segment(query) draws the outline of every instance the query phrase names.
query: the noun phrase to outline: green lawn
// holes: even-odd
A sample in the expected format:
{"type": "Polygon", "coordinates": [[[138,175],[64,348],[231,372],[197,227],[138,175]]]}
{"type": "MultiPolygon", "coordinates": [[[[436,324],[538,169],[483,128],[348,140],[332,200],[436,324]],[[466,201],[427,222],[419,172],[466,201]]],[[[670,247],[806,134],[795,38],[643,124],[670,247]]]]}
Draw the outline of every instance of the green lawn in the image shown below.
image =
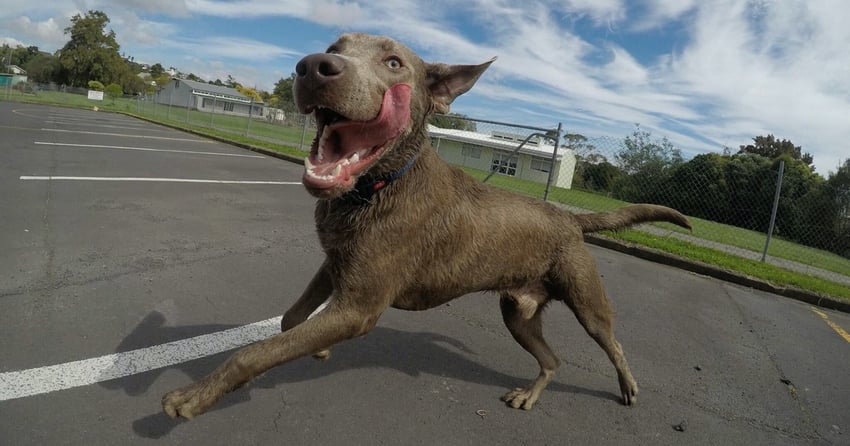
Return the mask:
{"type": "MultiPolygon", "coordinates": [[[[84,96],[57,92],[40,92],[36,95],[23,95],[13,90],[2,93],[0,98],[5,99],[7,93],[11,93],[11,100],[86,108],[97,106],[102,110],[124,112],[162,123],[189,129],[199,133],[261,147],[299,157],[307,156],[307,151],[299,149],[310,145],[315,131],[269,123],[261,119],[248,120],[244,117],[205,113],[178,107],[169,107],[146,101],[120,98],[115,100],[91,101],[84,96]]],[[[746,259],[670,237],[660,237],[641,231],[629,230],[609,234],[618,239],[651,247],[683,257],[700,261],[769,281],[777,285],[791,285],[828,295],[850,299],[850,287],[808,275],[789,271],[772,265],[746,259]]],[[[845,275],[850,275],[850,260],[825,251],[804,246],[774,237],[768,255],[793,261],[845,275]]],[[[753,231],[696,218],[691,218],[694,236],[710,241],[762,253],[765,240],[764,234],[753,231]]],[[[591,192],[552,187],[548,200],[594,211],[604,211],[620,207],[628,203],[591,192]]],[[[545,188],[543,184],[495,174],[487,183],[536,198],[543,198],[545,188]]],[[[463,169],[478,179],[483,179],[488,172],[469,169],[463,169]]],[[[687,233],[688,231],[670,224],[660,223],[662,228],[687,233]]]]}

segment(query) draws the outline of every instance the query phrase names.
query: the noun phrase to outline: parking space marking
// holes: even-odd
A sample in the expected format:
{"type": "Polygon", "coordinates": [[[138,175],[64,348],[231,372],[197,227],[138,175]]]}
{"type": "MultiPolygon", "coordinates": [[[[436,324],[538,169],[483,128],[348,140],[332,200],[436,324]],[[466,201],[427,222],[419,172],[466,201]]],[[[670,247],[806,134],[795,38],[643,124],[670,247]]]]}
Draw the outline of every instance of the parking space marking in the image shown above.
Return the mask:
{"type": "Polygon", "coordinates": [[[33,144],[40,145],[85,148],[99,148],[104,149],[127,150],[138,151],[161,152],[200,155],[220,156],[231,157],[258,158],[266,158],[260,155],[237,154],[223,153],[169,149],[160,149],[137,147],[105,145],[89,144],[83,144],[63,143],[35,141],[33,144]]]}
{"type": "Polygon", "coordinates": [[[827,314],[814,308],[815,307],[810,307],[810,309],[824,320],[827,325],[831,328],[840,336],[846,341],[850,344],[850,334],[841,327],[832,321],[828,318],[827,314]]]}
{"type": "Polygon", "coordinates": [[[59,129],[41,128],[40,131],[67,133],[84,134],[88,135],[107,136],[112,136],[132,138],[138,138],[188,142],[201,143],[216,143],[216,141],[193,138],[179,138],[156,136],[115,133],[84,131],[59,129]]]}
{"type": "Polygon", "coordinates": [[[28,181],[100,181],[133,182],[162,182],[185,183],[201,183],[224,184],[266,185],[301,185],[301,182],[272,181],[252,180],[223,180],[201,179],[163,178],[141,177],[88,177],[82,176],[78,177],[72,176],[21,176],[19,180],[28,181]]]}
{"type": "Polygon", "coordinates": [[[160,368],[166,367],[216,354],[262,340],[280,333],[280,316],[230,329],[140,349],[60,364],[10,372],[0,373],[0,401],[15,399],[83,386],[137,374],[160,368]]]}

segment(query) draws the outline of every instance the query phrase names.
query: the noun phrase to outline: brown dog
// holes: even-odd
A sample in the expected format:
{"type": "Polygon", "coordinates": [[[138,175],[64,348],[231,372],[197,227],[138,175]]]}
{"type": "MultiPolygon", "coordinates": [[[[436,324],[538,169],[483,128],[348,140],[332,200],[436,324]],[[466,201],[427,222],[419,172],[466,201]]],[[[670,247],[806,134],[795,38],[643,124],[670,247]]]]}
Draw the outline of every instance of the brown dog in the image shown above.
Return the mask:
{"type": "Polygon", "coordinates": [[[390,38],[348,33],[328,48],[327,53],[308,55],[297,64],[294,94],[299,111],[314,114],[319,130],[305,164],[303,184],[318,200],[315,213],[317,232],[327,258],[300,298],[282,317],[282,333],[239,350],[207,377],[187,387],[167,393],[161,402],[167,415],[191,418],[209,409],[218,399],[274,366],[311,354],[326,356],[331,345],[369,332],[387,307],[423,311],[474,291],[498,291],[505,324],[517,342],[537,359],[541,373],[526,387],[510,391],[502,398],[513,408],[531,409],[560,363],[542,336],[541,313],[551,299],[566,302],[591,337],[603,348],[615,367],[624,404],[634,404],[637,387],[612,328],[612,311],[591,256],[583,243],[583,232],[620,228],[639,222],[664,220],[689,228],[688,219],[672,209],[651,205],[631,205],[609,213],[571,215],[545,202],[513,194],[481,183],[441,160],[430,145],[425,123],[432,112],[447,113],[452,100],[469,90],[493,60],[480,65],[425,64],[414,52],[390,38]]]}

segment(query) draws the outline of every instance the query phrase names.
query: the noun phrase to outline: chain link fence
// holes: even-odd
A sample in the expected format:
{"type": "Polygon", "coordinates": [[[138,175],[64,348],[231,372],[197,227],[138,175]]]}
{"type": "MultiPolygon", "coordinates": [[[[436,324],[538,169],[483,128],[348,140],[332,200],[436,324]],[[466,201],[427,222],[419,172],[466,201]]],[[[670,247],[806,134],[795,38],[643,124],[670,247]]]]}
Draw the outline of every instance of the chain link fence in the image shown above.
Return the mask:
{"type": "MultiPolygon", "coordinates": [[[[433,116],[429,129],[432,145],[444,160],[489,184],[548,201],[575,212],[607,211],[630,203],[655,203],[675,208],[692,218],[693,233],[666,224],[643,225],[638,229],[660,237],[680,239],[687,242],[850,285],[850,162],[844,174],[826,178],[815,176],[797,160],[771,159],[747,153],[708,153],[684,161],[680,153],[667,139],[655,137],[637,127],[632,134],[614,137],[590,137],[564,129],[557,122],[548,127],[534,127],[448,115],[433,116]]],[[[223,134],[286,146],[306,152],[316,132],[311,118],[250,103],[243,114],[227,101],[209,97],[202,108],[193,98],[181,101],[159,95],[110,98],[95,102],[87,98],[87,90],[51,84],[21,83],[2,87],[0,99],[59,104],[125,112],[180,126],[202,128],[223,134]]]]}
{"type": "Polygon", "coordinates": [[[673,144],[637,127],[632,134],[621,137],[589,137],[568,131],[556,134],[557,123],[548,130],[452,116],[438,116],[438,128],[431,128],[432,143],[444,159],[489,183],[556,203],[574,212],[604,211],[631,203],[652,203],[674,207],[691,218],[695,230],[688,232],[667,224],[643,225],[638,229],[658,236],[675,238],[749,259],[763,261],[788,269],[825,278],[850,286],[850,182],[826,181],[814,175],[799,161],[767,158],[749,153],[711,153],[684,160],[673,144]]]}

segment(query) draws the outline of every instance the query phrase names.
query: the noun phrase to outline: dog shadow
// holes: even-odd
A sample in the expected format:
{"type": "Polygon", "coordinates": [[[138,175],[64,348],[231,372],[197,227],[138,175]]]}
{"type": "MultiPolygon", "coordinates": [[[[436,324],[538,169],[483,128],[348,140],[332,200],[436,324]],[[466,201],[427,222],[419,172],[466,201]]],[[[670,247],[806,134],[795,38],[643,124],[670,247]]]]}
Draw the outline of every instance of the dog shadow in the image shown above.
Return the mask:
{"type": "MultiPolygon", "coordinates": [[[[332,350],[331,359],[325,363],[308,357],[296,360],[271,370],[248,385],[225,396],[211,411],[250,401],[250,387],[275,388],[288,383],[296,383],[318,379],[349,370],[368,368],[383,368],[392,369],[413,377],[428,374],[508,389],[527,384],[532,376],[517,377],[494,370],[477,362],[473,358],[476,354],[458,340],[437,333],[422,331],[407,331],[378,326],[364,337],[337,345],[332,350]]],[[[166,319],[160,312],[151,312],[118,346],[116,351],[123,352],[233,328],[236,325],[203,325],[176,327],[166,326],[166,319]]],[[[225,360],[233,350],[191,361],[99,383],[105,388],[124,391],[129,396],[139,396],[145,394],[164,371],[177,368],[194,381],[202,378],[225,360]]],[[[148,438],[160,438],[185,421],[173,421],[160,410],[153,414],[132,422],[137,435],[148,438]]],[[[582,394],[604,399],[619,401],[619,396],[609,392],[584,388],[553,381],[547,386],[547,390],[576,394],[582,394]]]]}

